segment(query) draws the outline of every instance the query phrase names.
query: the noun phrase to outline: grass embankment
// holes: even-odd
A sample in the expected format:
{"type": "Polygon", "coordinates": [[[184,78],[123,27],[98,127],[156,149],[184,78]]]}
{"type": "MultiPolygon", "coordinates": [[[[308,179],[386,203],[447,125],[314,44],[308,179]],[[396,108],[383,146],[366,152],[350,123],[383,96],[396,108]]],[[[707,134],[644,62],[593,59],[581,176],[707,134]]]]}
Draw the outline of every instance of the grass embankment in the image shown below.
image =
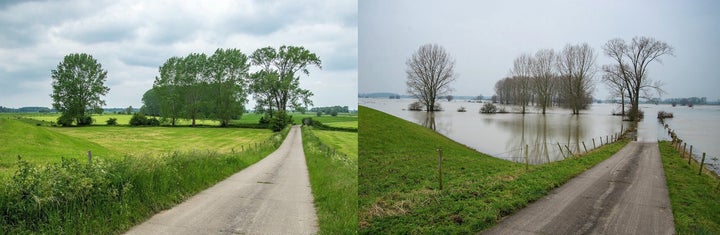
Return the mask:
{"type": "Polygon", "coordinates": [[[533,165],[526,172],[525,165],[502,160],[477,152],[423,127],[366,107],[360,107],[359,126],[363,127],[359,135],[359,232],[363,234],[425,234],[440,233],[444,234],[475,233],[495,225],[499,219],[520,209],[545,195],[568,180],[612,155],[626,145],[628,141],[621,141],[599,148],[584,156],[541,165],[533,165]],[[442,147],[444,156],[443,167],[443,191],[438,188],[438,166],[437,147],[442,147]]]}
{"type": "Polygon", "coordinates": [[[309,172],[319,223],[319,234],[352,234],[357,233],[358,222],[357,203],[358,188],[357,179],[358,174],[357,149],[357,133],[325,131],[314,131],[310,128],[303,126],[303,145],[309,172]],[[332,156],[333,148],[336,154],[332,156]]]}
{"type": "Polygon", "coordinates": [[[709,173],[698,175],[699,169],[699,165],[694,161],[688,164],[687,158],[681,158],[679,153],[671,146],[670,142],[665,141],[661,141],[659,145],[669,193],[674,219],[676,232],[679,234],[720,234],[720,181],[709,173]]]}
{"type": "Polygon", "coordinates": [[[167,209],[236,172],[258,161],[276,149],[288,130],[281,135],[274,135],[270,141],[258,148],[232,154],[216,154],[204,152],[199,154],[185,153],[158,158],[125,157],[121,159],[95,160],[91,163],[74,159],[64,159],[58,163],[33,164],[26,161],[18,161],[18,169],[10,180],[0,186],[0,234],[31,233],[43,233],[106,234],[122,232],[162,210],[167,209]]]}

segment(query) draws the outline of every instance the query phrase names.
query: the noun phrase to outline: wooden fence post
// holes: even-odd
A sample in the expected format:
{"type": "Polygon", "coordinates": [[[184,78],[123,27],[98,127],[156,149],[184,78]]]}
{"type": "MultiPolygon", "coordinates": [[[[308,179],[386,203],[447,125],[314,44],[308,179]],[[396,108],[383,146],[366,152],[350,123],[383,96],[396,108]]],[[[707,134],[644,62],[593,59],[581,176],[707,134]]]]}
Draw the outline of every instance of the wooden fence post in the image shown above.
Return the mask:
{"type": "Polygon", "coordinates": [[[593,145],[593,149],[597,148],[596,147],[595,141],[593,137],[592,139],[593,145]]]}
{"type": "Polygon", "coordinates": [[[438,152],[438,173],[439,185],[439,189],[441,190],[443,189],[442,174],[442,148],[440,147],[439,146],[437,150],[438,152]]]}
{"type": "Polygon", "coordinates": [[[561,146],[560,147],[559,141],[557,144],[559,148],[561,154],[562,154],[564,160],[566,158],[561,146]]]}
{"type": "Polygon", "coordinates": [[[691,162],[693,149],[693,145],[691,145],[690,150],[690,154],[688,158],[688,164],[692,163],[691,162]]]}
{"type": "Polygon", "coordinates": [[[700,169],[698,175],[701,175],[703,167],[706,154],[704,151],[703,154],[702,159],[700,165],[700,169]]]}
{"type": "Polygon", "coordinates": [[[565,146],[568,151],[570,156],[573,156],[573,154],[571,150],[569,149],[568,145],[565,145],[565,146]]]}
{"type": "Polygon", "coordinates": [[[91,150],[88,150],[87,154],[88,158],[88,163],[91,163],[92,161],[92,154],[91,150]]]}
{"type": "Polygon", "coordinates": [[[582,143],[586,154],[588,152],[585,144],[584,141],[582,143]]]}
{"type": "Polygon", "coordinates": [[[525,159],[526,167],[526,171],[529,170],[529,161],[528,154],[529,148],[527,144],[526,143],[525,154],[525,159]]]}
{"type": "Polygon", "coordinates": [[[687,143],[685,143],[687,142],[683,143],[683,149],[682,153],[681,158],[684,157],[687,152],[686,153],[687,149],[687,143]]]}
{"type": "Polygon", "coordinates": [[[602,138],[603,137],[599,137],[600,141],[600,146],[602,146],[603,145],[602,138]]]}

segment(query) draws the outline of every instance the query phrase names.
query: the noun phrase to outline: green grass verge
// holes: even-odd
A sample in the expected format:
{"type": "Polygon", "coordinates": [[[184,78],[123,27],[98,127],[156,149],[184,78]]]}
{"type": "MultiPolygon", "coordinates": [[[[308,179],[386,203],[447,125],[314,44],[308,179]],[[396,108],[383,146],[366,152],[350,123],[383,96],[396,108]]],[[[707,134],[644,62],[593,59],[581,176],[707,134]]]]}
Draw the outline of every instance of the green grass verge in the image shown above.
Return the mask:
{"type": "Polygon", "coordinates": [[[699,164],[693,162],[689,165],[687,159],[681,158],[679,153],[671,146],[670,142],[665,141],[661,141],[659,145],[673,213],[676,232],[679,234],[720,234],[720,187],[720,180],[707,173],[698,176],[699,168],[699,164]]]}
{"type": "MultiPolygon", "coordinates": [[[[140,158],[126,157],[121,159],[95,160],[90,164],[73,159],[63,159],[60,163],[34,164],[24,161],[18,161],[18,169],[10,180],[0,186],[0,234],[52,233],[95,234],[110,234],[125,231],[135,224],[142,222],[159,211],[167,209],[236,172],[258,161],[276,149],[284,137],[276,134],[268,143],[255,149],[237,153],[221,155],[210,153],[173,155],[161,158],[140,158]]],[[[286,135],[287,130],[281,135],[286,135]]]]}
{"type": "MultiPolygon", "coordinates": [[[[304,151],[308,167],[314,200],[319,222],[319,234],[353,234],[357,233],[358,221],[357,195],[358,191],[357,176],[358,178],[357,158],[344,157],[352,153],[346,152],[342,152],[345,154],[328,155],[328,145],[321,142],[310,128],[304,127],[302,131],[304,151]]],[[[344,135],[348,133],[324,133],[323,136],[344,135]]],[[[347,141],[343,140],[341,145],[352,145],[351,140],[347,141]]]]}
{"type": "Polygon", "coordinates": [[[364,234],[459,234],[476,233],[495,225],[499,219],[520,209],[545,195],[568,180],[611,156],[626,145],[628,141],[620,141],[600,148],[584,156],[547,164],[530,166],[529,170],[525,170],[525,165],[498,159],[475,151],[421,126],[366,107],[360,107],[359,131],[359,233],[364,234]],[[438,189],[437,147],[442,147],[444,153],[443,170],[443,190],[438,189]]]}

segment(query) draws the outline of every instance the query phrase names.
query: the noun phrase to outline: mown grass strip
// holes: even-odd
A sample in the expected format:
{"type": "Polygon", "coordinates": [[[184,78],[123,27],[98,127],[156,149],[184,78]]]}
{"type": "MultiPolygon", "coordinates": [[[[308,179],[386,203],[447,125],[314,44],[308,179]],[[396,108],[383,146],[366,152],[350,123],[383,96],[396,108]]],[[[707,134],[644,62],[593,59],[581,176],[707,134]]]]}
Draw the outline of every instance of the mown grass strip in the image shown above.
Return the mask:
{"type": "Polygon", "coordinates": [[[628,141],[620,141],[595,150],[584,156],[547,164],[530,166],[528,171],[524,165],[495,158],[475,151],[421,126],[366,107],[360,107],[359,131],[359,234],[461,234],[476,233],[495,225],[500,218],[511,214],[543,196],[570,179],[611,156],[626,145],[628,141]],[[437,147],[443,148],[443,190],[438,190],[437,147]]]}
{"type": "MultiPolygon", "coordinates": [[[[358,190],[357,179],[358,175],[357,158],[348,158],[346,152],[337,152],[334,156],[328,145],[323,143],[315,136],[310,128],[304,127],[302,131],[304,152],[306,157],[314,199],[320,227],[319,234],[353,234],[357,233],[358,220],[357,213],[357,196],[358,190]]],[[[349,133],[340,133],[344,135],[349,133]]],[[[331,133],[325,133],[331,135],[331,133]]]]}
{"type": "Polygon", "coordinates": [[[708,173],[698,175],[699,164],[695,162],[688,164],[687,160],[680,157],[680,154],[671,146],[670,142],[665,141],[661,141],[659,145],[674,218],[676,232],[679,234],[720,234],[720,181],[716,178],[708,173]]]}
{"type": "Polygon", "coordinates": [[[78,234],[108,234],[122,232],[162,210],[167,209],[238,171],[262,159],[278,147],[287,133],[287,129],[280,135],[273,136],[269,142],[258,147],[234,154],[221,155],[210,153],[188,154],[178,154],[160,158],[141,158],[127,157],[117,160],[95,160],[91,163],[74,159],[63,159],[60,163],[32,164],[26,161],[19,161],[17,170],[10,180],[0,186],[0,234],[34,233],[47,234],[67,233],[78,234]]]}

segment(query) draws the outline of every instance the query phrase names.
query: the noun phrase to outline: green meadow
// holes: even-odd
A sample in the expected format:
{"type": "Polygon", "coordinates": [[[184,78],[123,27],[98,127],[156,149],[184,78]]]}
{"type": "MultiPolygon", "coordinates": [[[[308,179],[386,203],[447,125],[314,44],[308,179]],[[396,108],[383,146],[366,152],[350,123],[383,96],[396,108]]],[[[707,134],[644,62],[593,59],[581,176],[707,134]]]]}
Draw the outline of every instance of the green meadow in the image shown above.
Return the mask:
{"type": "Polygon", "coordinates": [[[364,234],[464,234],[477,233],[491,227],[504,217],[528,205],[575,176],[614,154],[629,142],[624,140],[601,147],[585,155],[547,164],[526,166],[522,164],[499,159],[478,152],[421,126],[366,107],[360,107],[359,125],[363,128],[359,135],[359,177],[358,181],[359,233],[364,234]],[[437,147],[443,148],[443,189],[439,187],[437,147]]]}

